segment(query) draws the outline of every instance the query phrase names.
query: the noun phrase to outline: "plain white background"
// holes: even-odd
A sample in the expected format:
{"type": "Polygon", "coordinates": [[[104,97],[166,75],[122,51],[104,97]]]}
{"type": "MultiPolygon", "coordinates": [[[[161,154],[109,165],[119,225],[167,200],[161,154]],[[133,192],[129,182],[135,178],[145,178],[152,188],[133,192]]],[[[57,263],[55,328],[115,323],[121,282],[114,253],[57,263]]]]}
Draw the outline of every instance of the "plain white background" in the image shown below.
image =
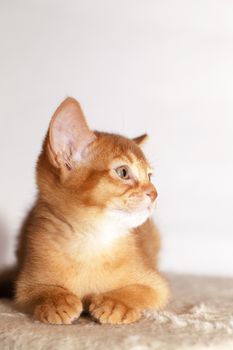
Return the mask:
{"type": "Polygon", "coordinates": [[[151,137],[145,150],[154,165],[155,173],[154,181],[158,188],[159,196],[155,217],[162,231],[163,249],[161,256],[161,265],[163,269],[180,272],[233,275],[233,212],[233,48],[233,2],[226,0],[84,0],[55,0],[22,1],[2,0],[0,4],[0,173],[0,263],[12,263],[15,238],[20,221],[32,202],[35,193],[34,166],[51,116],[58,103],[69,94],[79,99],[92,129],[119,132],[131,137],[147,131],[151,137]]]}

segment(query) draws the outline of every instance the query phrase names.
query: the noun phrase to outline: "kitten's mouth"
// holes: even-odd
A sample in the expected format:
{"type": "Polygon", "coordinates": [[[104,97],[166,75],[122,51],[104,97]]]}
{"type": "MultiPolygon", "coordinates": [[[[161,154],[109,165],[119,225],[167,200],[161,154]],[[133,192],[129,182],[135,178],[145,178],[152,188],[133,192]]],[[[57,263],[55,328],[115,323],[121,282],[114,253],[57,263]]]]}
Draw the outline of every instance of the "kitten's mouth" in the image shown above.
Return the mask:
{"type": "Polygon", "coordinates": [[[114,225],[122,225],[127,227],[128,228],[133,228],[137,227],[141,225],[150,217],[152,213],[152,209],[150,205],[145,207],[137,210],[131,210],[124,208],[112,208],[109,212],[110,216],[114,221],[114,225]]]}
{"type": "Polygon", "coordinates": [[[136,215],[148,214],[148,216],[152,214],[154,208],[153,207],[153,206],[148,205],[150,206],[147,206],[143,208],[136,210],[132,210],[120,208],[115,208],[114,211],[117,212],[121,213],[122,214],[135,216],[136,215]]]}

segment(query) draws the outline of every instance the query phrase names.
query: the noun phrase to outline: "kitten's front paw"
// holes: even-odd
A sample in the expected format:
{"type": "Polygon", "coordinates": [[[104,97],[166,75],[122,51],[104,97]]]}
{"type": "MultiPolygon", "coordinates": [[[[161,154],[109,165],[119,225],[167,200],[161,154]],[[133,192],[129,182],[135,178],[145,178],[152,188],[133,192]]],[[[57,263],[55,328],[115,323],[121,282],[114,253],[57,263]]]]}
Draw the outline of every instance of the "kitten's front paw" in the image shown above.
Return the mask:
{"type": "Polygon", "coordinates": [[[127,324],[132,323],[140,319],[141,315],[140,311],[129,307],[122,302],[115,300],[110,297],[102,295],[92,297],[89,308],[89,311],[93,318],[97,320],[101,323],[118,324],[127,324]]]}
{"type": "Polygon", "coordinates": [[[44,323],[57,324],[70,324],[79,317],[83,309],[82,304],[79,298],[72,294],[65,293],[63,294],[55,295],[45,299],[39,304],[35,307],[34,314],[37,319],[44,323]]]}

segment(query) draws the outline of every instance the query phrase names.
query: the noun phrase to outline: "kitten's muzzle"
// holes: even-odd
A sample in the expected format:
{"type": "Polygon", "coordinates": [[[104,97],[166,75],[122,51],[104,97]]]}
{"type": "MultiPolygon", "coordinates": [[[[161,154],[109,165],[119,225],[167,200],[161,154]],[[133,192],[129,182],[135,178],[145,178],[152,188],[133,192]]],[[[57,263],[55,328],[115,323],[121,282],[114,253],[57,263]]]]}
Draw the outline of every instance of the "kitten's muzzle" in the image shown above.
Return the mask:
{"type": "Polygon", "coordinates": [[[152,203],[154,202],[158,195],[158,194],[155,188],[149,188],[146,192],[146,194],[150,199],[152,203]]]}

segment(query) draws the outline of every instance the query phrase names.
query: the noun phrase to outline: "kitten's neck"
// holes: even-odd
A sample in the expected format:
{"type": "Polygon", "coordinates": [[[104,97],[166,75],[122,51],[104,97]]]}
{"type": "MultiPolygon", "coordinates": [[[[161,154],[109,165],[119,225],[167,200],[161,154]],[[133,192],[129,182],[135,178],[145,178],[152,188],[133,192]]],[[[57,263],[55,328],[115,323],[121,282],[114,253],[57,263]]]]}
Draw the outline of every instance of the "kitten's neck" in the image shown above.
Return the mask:
{"type": "Polygon", "coordinates": [[[101,255],[110,256],[114,255],[113,251],[117,252],[121,250],[122,243],[132,239],[132,230],[126,227],[112,215],[94,208],[80,208],[75,218],[72,218],[72,226],[74,230],[72,242],[73,246],[72,248],[74,255],[77,250],[79,253],[79,257],[83,260],[101,256],[101,255]]]}
{"type": "Polygon", "coordinates": [[[123,223],[118,213],[113,213],[97,207],[89,207],[80,205],[75,207],[71,210],[67,211],[67,208],[63,209],[58,206],[48,204],[44,202],[45,203],[40,203],[50,214],[53,218],[54,222],[56,222],[56,227],[60,226],[60,234],[56,239],[67,242],[72,242],[74,249],[77,249],[77,246],[85,252],[95,252],[107,249],[113,246],[116,246],[118,242],[127,237],[131,234],[132,230],[123,223]]]}
{"type": "Polygon", "coordinates": [[[98,237],[103,236],[105,237],[106,241],[115,237],[118,238],[118,237],[126,235],[131,232],[130,228],[128,227],[121,221],[119,216],[115,213],[106,210],[93,207],[80,207],[72,218],[72,221],[74,229],[79,235],[85,235],[89,234],[93,236],[98,234],[98,237]]]}

